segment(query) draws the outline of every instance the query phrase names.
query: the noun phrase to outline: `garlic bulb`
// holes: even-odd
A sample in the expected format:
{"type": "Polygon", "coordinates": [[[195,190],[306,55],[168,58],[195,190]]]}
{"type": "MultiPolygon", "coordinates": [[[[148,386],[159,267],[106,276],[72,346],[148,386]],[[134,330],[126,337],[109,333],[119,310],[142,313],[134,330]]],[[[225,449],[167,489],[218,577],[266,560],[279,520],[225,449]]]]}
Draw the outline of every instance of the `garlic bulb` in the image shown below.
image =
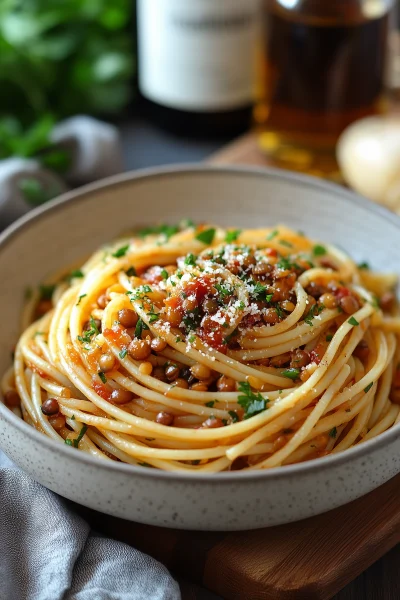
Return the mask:
{"type": "Polygon", "coordinates": [[[400,213],[400,116],[375,116],[356,121],[343,132],[338,141],[336,150],[338,163],[345,181],[356,191],[374,201],[385,205],[396,212],[400,213]]]}

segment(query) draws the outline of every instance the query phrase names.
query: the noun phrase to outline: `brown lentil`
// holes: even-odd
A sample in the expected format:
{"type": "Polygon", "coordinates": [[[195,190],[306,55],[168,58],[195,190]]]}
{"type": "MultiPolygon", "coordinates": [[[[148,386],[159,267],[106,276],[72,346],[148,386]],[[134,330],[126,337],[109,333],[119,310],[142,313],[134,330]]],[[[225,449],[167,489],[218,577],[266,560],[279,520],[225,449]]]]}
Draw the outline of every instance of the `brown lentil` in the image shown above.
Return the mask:
{"type": "Polygon", "coordinates": [[[136,360],[144,360],[150,355],[151,351],[151,345],[150,338],[142,339],[135,338],[129,345],[128,352],[131,357],[136,360]]]}
{"type": "Polygon", "coordinates": [[[164,368],[160,366],[156,366],[158,367],[155,367],[152,374],[153,376],[161,381],[165,382],[166,381],[165,372],[164,368]]]}
{"type": "Polygon", "coordinates": [[[369,347],[367,343],[364,339],[362,339],[357,346],[354,351],[354,355],[361,360],[364,361],[368,358],[369,354],[369,347]]]}
{"type": "Polygon", "coordinates": [[[56,431],[60,431],[61,429],[65,427],[66,421],[64,415],[63,415],[59,413],[57,415],[51,416],[48,420],[50,424],[56,431]]]}
{"type": "Polygon", "coordinates": [[[111,394],[111,401],[116,404],[120,405],[125,404],[131,401],[135,396],[131,391],[122,389],[114,389],[111,394]]]}
{"type": "Polygon", "coordinates": [[[167,346],[167,343],[162,339],[158,337],[154,338],[153,338],[151,342],[151,346],[152,350],[156,352],[160,352],[164,350],[167,346]]]}
{"type": "Polygon", "coordinates": [[[100,309],[105,309],[105,308],[110,301],[107,295],[105,294],[101,294],[97,299],[97,303],[100,309]]]}
{"type": "Polygon", "coordinates": [[[385,292],[381,297],[379,301],[380,308],[384,311],[389,311],[393,308],[395,301],[395,294],[392,292],[385,292]]]}
{"type": "Polygon", "coordinates": [[[211,371],[207,366],[200,363],[196,363],[190,368],[191,372],[194,377],[200,380],[206,380],[211,377],[211,371]]]}
{"type": "Polygon", "coordinates": [[[359,304],[357,300],[354,296],[348,295],[349,296],[345,296],[340,299],[340,306],[345,313],[348,314],[352,314],[358,310],[359,308],[359,304]]]}
{"type": "Polygon", "coordinates": [[[6,405],[10,406],[11,407],[15,407],[20,406],[20,397],[16,390],[10,389],[12,390],[9,390],[5,393],[4,398],[6,405]]]}
{"type": "Polygon", "coordinates": [[[173,385],[180,388],[187,389],[189,388],[189,384],[188,383],[185,379],[181,378],[179,378],[175,380],[173,385]]]}
{"type": "Polygon", "coordinates": [[[224,425],[221,419],[219,418],[211,418],[211,417],[206,420],[206,421],[202,423],[202,427],[205,428],[218,428],[224,426],[224,425]]]}
{"type": "Polygon", "coordinates": [[[290,367],[295,368],[300,368],[305,367],[308,363],[309,365],[310,359],[309,355],[306,351],[299,349],[292,353],[292,358],[290,363],[290,367]]]}
{"type": "Polygon", "coordinates": [[[287,312],[293,312],[293,311],[295,308],[295,304],[292,302],[288,300],[284,300],[281,304],[282,309],[286,311],[287,312]]]}
{"type": "Polygon", "coordinates": [[[156,422],[167,426],[172,425],[172,424],[174,420],[174,416],[171,414],[167,412],[162,411],[157,414],[156,418],[156,422]]]}
{"type": "Polygon", "coordinates": [[[253,274],[259,276],[269,274],[273,269],[272,265],[269,264],[265,262],[258,262],[253,268],[253,274]]]}
{"type": "Polygon", "coordinates": [[[120,323],[123,327],[129,328],[133,327],[137,324],[138,318],[138,317],[135,311],[131,309],[122,309],[118,311],[118,319],[120,323]]]}
{"type": "Polygon", "coordinates": [[[263,320],[266,324],[273,325],[279,322],[279,316],[277,312],[274,308],[268,308],[262,316],[263,320]]]}
{"type": "Polygon", "coordinates": [[[151,375],[152,371],[153,371],[153,367],[152,363],[148,361],[143,361],[139,366],[139,370],[141,374],[146,375],[151,375]]]}
{"type": "Polygon", "coordinates": [[[320,285],[313,281],[307,286],[306,290],[309,295],[315,298],[318,298],[326,292],[326,290],[325,286],[320,285]]]}
{"type": "Polygon", "coordinates": [[[234,379],[229,377],[225,375],[222,375],[217,381],[217,383],[216,383],[218,391],[223,392],[231,392],[235,391],[236,387],[236,383],[234,379]]]}
{"type": "Polygon", "coordinates": [[[42,413],[47,416],[53,416],[58,414],[59,412],[59,406],[58,401],[54,398],[49,398],[42,403],[41,408],[42,413]]]}
{"type": "Polygon", "coordinates": [[[218,304],[217,300],[210,298],[206,299],[205,299],[202,305],[203,311],[209,314],[215,314],[218,310],[218,304]]]}
{"type": "Polygon", "coordinates": [[[193,383],[190,388],[191,390],[201,392],[208,391],[208,386],[205,384],[201,382],[195,382],[197,383],[193,383]]]}
{"type": "Polygon", "coordinates": [[[324,305],[327,309],[332,309],[337,307],[337,300],[333,294],[327,292],[327,293],[322,294],[320,298],[319,299],[319,303],[324,305]]]}
{"type": "Polygon", "coordinates": [[[115,364],[115,359],[112,353],[110,352],[106,352],[100,356],[99,361],[99,366],[101,371],[106,372],[110,371],[114,368],[115,364]]]}
{"type": "Polygon", "coordinates": [[[167,307],[166,312],[166,320],[174,327],[178,327],[180,324],[182,320],[182,316],[179,310],[175,308],[171,307],[167,307]]]}
{"type": "Polygon", "coordinates": [[[179,377],[180,371],[179,367],[177,365],[171,364],[172,365],[168,365],[165,369],[165,376],[167,380],[171,382],[176,380],[179,377]]]}
{"type": "Polygon", "coordinates": [[[286,353],[272,357],[271,357],[270,361],[270,365],[274,367],[281,367],[285,365],[290,362],[291,358],[291,354],[290,352],[286,352],[286,353]]]}

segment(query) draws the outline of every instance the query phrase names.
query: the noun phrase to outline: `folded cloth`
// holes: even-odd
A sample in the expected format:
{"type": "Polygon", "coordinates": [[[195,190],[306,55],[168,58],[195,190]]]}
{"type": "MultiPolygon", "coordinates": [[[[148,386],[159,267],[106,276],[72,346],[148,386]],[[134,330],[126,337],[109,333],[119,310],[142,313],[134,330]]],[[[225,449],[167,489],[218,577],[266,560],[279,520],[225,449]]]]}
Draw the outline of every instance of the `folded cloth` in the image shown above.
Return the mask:
{"type": "Polygon", "coordinates": [[[152,558],[123,543],[103,537],[90,530],[86,521],[72,511],[67,502],[16,468],[0,451],[0,600],[181,600],[179,586],[164,566],[152,558]]]}

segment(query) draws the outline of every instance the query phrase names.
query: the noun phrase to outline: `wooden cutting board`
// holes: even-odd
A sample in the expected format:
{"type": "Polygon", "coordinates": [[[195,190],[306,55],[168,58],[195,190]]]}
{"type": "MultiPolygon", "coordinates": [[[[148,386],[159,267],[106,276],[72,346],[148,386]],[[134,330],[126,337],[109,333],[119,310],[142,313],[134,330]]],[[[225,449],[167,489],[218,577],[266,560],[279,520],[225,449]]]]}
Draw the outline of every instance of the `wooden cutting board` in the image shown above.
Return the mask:
{"type": "MultiPolygon", "coordinates": [[[[400,474],[376,490],[364,497],[328,513],[296,523],[248,532],[229,533],[189,532],[154,527],[129,522],[84,509],[84,516],[96,530],[130,544],[163,562],[169,569],[188,580],[198,583],[228,600],[327,600],[387,552],[400,541],[400,474]]],[[[211,157],[213,164],[268,164],[257,147],[255,135],[250,132],[211,157]]]]}

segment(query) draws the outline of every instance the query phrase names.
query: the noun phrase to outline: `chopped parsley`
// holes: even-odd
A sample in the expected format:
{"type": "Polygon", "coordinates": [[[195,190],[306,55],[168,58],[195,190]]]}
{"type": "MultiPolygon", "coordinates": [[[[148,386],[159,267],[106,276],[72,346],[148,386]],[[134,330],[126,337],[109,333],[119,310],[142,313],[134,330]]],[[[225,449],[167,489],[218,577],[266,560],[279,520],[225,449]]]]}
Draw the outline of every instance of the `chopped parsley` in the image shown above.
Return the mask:
{"type": "Polygon", "coordinates": [[[100,333],[98,329],[95,321],[91,315],[89,320],[90,328],[85,331],[82,336],[78,336],[78,340],[82,343],[90,343],[92,339],[92,337],[99,334],[100,333]]]}
{"type": "Polygon", "coordinates": [[[125,348],[119,352],[119,357],[122,359],[124,359],[126,356],[128,352],[127,348],[125,348]]]}
{"type": "Polygon", "coordinates": [[[364,387],[364,392],[367,393],[372,387],[374,382],[370,382],[372,383],[368,384],[368,387],[367,385],[365,389],[364,387]]]}
{"type": "Polygon", "coordinates": [[[277,314],[280,319],[284,318],[285,316],[285,315],[280,305],[278,304],[277,303],[274,307],[277,314]]]}
{"type": "Polygon", "coordinates": [[[348,323],[354,326],[358,326],[359,324],[359,323],[352,315],[348,321],[348,323]]]}
{"type": "Polygon", "coordinates": [[[73,447],[78,448],[81,440],[85,434],[88,428],[89,427],[85,424],[84,424],[81,429],[76,439],[66,439],[65,442],[68,445],[73,447]]]}
{"type": "Polygon", "coordinates": [[[154,323],[154,322],[158,321],[159,317],[158,313],[150,312],[148,314],[150,323],[154,323]]]}
{"type": "Polygon", "coordinates": [[[195,226],[195,225],[192,219],[184,219],[180,221],[179,226],[181,229],[194,228],[195,226]]]}
{"type": "Polygon", "coordinates": [[[205,406],[210,407],[208,408],[213,408],[215,404],[216,400],[212,400],[210,401],[206,403],[205,402],[205,406]]]}
{"type": "Polygon", "coordinates": [[[197,240],[207,245],[212,243],[216,232],[215,228],[209,228],[211,229],[204,230],[199,233],[195,236],[197,240]]]}
{"type": "Polygon", "coordinates": [[[318,244],[313,247],[313,252],[314,256],[321,256],[326,254],[327,252],[326,248],[323,246],[318,244]]]}
{"type": "Polygon", "coordinates": [[[87,294],[83,294],[79,296],[78,299],[78,303],[77,301],[76,306],[80,306],[79,305],[82,299],[83,298],[87,296],[87,294]]]}
{"type": "Polygon", "coordinates": [[[164,280],[168,279],[169,275],[166,269],[163,268],[161,271],[161,276],[163,280],[164,280]]]}
{"type": "Polygon", "coordinates": [[[228,287],[218,284],[214,284],[214,286],[222,297],[224,297],[232,295],[232,290],[228,287]]]}
{"type": "Polygon", "coordinates": [[[185,315],[182,320],[184,324],[187,329],[191,330],[195,329],[198,325],[201,318],[198,308],[195,308],[190,312],[185,315]]]}
{"type": "Polygon", "coordinates": [[[167,241],[175,234],[179,232],[179,226],[175,225],[169,225],[163,224],[158,226],[145,228],[139,231],[139,236],[143,238],[149,235],[163,234],[167,241]]]}
{"type": "Polygon", "coordinates": [[[153,291],[151,287],[149,285],[145,284],[146,285],[139,286],[136,290],[133,296],[133,299],[143,299],[143,297],[147,294],[152,292],[153,291]]]}
{"type": "Polygon", "coordinates": [[[361,262],[361,263],[357,265],[358,269],[363,270],[368,270],[370,269],[370,265],[366,262],[361,262]]]}
{"type": "Polygon", "coordinates": [[[237,240],[242,230],[238,229],[233,230],[229,231],[226,233],[225,242],[230,243],[231,243],[237,240]]]}
{"type": "Polygon", "coordinates": [[[237,327],[236,329],[226,336],[223,342],[224,344],[228,344],[233,338],[237,336],[238,332],[238,331],[237,327]]]}
{"type": "Polygon", "coordinates": [[[104,384],[107,383],[107,379],[104,373],[105,372],[99,371],[98,374],[101,380],[104,384]]]}
{"type": "Polygon", "coordinates": [[[292,380],[295,380],[299,378],[300,373],[300,369],[294,368],[289,368],[281,373],[281,375],[292,380]]]}
{"type": "Polygon", "coordinates": [[[51,300],[54,291],[56,286],[54,284],[50,285],[40,285],[39,288],[40,296],[40,300],[51,300]]]}
{"type": "Polygon", "coordinates": [[[288,258],[282,257],[277,264],[277,267],[281,269],[288,270],[289,270],[293,267],[292,263],[287,259],[288,258]]]}
{"type": "Polygon", "coordinates": [[[333,339],[333,335],[332,334],[328,334],[326,337],[326,341],[329,342],[333,339]]]}
{"type": "Polygon", "coordinates": [[[68,277],[69,281],[70,280],[74,278],[83,278],[84,276],[82,270],[78,269],[71,271],[71,272],[68,277]]]}
{"type": "Polygon", "coordinates": [[[273,231],[267,235],[266,240],[270,241],[271,240],[279,234],[279,231],[277,230],[275,230],[273,231]]]}
{"type": "Polygon", "coordinates": [[[329,437],[334,438],[336,438],[337,434],[337,429],[338,428],[334,427],[329,431],[329,437]]]}
{"type": "Polygon", "coordinates": [[[185,257],[184,264],[186,265],[195,266],[196,262],[196,257],[191,253],[190,253],[185,257]]]}
{"type": "Polygon", "coordinates": [[[232,410],[229,410],[228,413],[232,419],[233,423],[235,423],[239,421],[239,418],[236,412],[232,410]]]}
{"type": "Polygon", "coordinates": [[[291,248],[293,247],[293,244],[290,242],[286,240],[280,240],[279,243],[284,246],[291,248]]]}
{"type": "Polygon", "coordinates": [[[131,266],[126,272],[126,274],[128,277],[135,276],[136,278],[137,274],[135,267],[131,266]]]}
{"type": "Polygon", "coordinates": [[[119,248],[113,253],[112,254],[113,257],[118,258],[125,256],[129,248],[129,244],[126,245],[119,248]]]}
{"type": "Polygon", "coordinates": [[[149,329],[146,323],[140,318],[139,318],[136,325],[135,330],[135,337],[137,338],[141,338],[143,329],[144,330],[149,329]]]}
{"type": "Polygon", "coordinates": [[[313,319],[321,313],[325,307],[322,305],[318,306],[317,304],[314,304],[310,309],[305,318],[304,317],[304,322],[311,326],[313,326],[313,319]]]}
{"type": "Polygon", "coordinates": [[[267,405],[269,400],[263,397],[259,392],[255,393],[251,390],[251,385],[247,382],[241,382],[238,384],[239,390],[242,394],[238,396],[238,404],[245,410],[244,419],[247,419],[252,417],[267,409],[267,405]]]}
{"type": "Polygon", "coordinates": [[[178,343],[182,341],[181,337],[179,336],[178,335],[175,339],[175,343],[178,343]]]}

